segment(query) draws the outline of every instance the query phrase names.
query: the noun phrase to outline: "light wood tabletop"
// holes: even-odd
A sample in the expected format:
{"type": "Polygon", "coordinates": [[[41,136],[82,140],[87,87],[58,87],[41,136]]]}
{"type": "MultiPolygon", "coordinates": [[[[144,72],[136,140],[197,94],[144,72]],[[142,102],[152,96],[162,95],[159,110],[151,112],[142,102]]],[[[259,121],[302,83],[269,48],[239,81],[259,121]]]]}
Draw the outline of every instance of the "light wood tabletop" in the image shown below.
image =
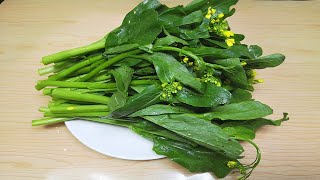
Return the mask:
{"type": "MultiPolygon", "coordinates": [[[[139,3],[139,0],[123,0],[119,1],[105,0],[70,0],[66,1],[16,0],[5,0],[0,6],[0,151],[0,180],[24,179],[56,179],[60,180],[79,179],[101,180],[118,179],[164,179],[181,180],[185,179],[202,180],[212,179],[208,173],[196,176],[168,159],[145,161],[130,161],[117,159],[100,154],[81,144],[76,138],[71,135],[63,123],[47,127],[31,127],[31,120],[43,116],[36,110],[41,106],[46,105],[49,99],[34,89],[35,82],[40,79],[35,70],[42,66],[40,62],[41,57],[55,52],[84,45],[99,39],[119,25],[126,13],[139,3]]],[[[283,112],[289,112],[291,119],[279,127],[265,127],[258,131],[255,141],[262,149],[262,160],[259,166],[253,173],[251,179],[320,179],[320,50],[320,6],[319,1],[259,1],[243,0],[236,6],[237,12],[229,21],[234,31],[246,35],[245,44],[257,44],[263,47],[265,54],[278,52],[285,54],[287,58],[284,64],[276,68],[258,71],[258,77],[265,79],[265,83],[257,85],[253,97],[271,106],[274,110],[272,117],[277,118],[281,116],[283,112]]],[[[187,4],[185,0],[163,0],[167,5],[187,4]]],[[[252,161],[255,155],[253,149],[246,145],[248,158],[252,161]]],[[[237,174],[232,174],[225,179],[235,179],[237,174]]]]}

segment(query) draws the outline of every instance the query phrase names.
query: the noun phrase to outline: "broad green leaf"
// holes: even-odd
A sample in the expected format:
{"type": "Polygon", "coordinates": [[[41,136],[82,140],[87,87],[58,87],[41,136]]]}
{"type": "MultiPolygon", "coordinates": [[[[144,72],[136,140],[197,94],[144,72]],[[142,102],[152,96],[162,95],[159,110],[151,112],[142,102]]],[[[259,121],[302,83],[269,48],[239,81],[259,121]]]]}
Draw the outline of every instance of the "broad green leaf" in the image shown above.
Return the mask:
{"type": "Polygon", "coordinates": [[[218,13],[222,13],[227,14],[230,12],[230,7],[234,5],[239,1],[237,0],[222,0],[224,1],[218,0],[194,0],[184,8],[185,12],[189,13],[195,11],[200,10],[203,12],[207,12],[207,9],[210,7],[217,10],[218,13]]]}
{"type": "Polygon", "coordinates": [[[112,116],[117,118],[118,117],[123,117],[133,113],[139,110],[152,105],[156,104],[160,102],[160,98],[162,91],[160,85],[156,84],[155,85],[151,85],[143,90],[142,92],[133,96],[128,99],[125,105],[121,108],[113,112],[111,115],[112,116]]]}
{"type": "Polygon", "coordinates": [[[221,49],[212,47],[200,46],[201,47],[191,48],[185,47],[184,49],[188,51],[190,51],[194,53],[195,55],[203,57],[212,57],[218,59],[235,58],[240,57],[240,54],[237,52],[235,52],[230,49],[221,49]]]}
{"type": "Polygon", "coordinates": [[[231,170],[227,165],[228,161],[233,160],[231,159],[204,147],[194,147],[185,143],[183,143],[165,138],[154,138],[154,144],[153,149],[157,154],[161,155],[165,155],[173,161],[181,165],[186,168],[191,172],[213,172],[217,177],[222,178],[229,174],[231,170]]]}
{"type": "Polygon", "coordinates": [[[198,144],[208,148],[214,151],[224,155],[232,159],[237,159],[242,152],[244,151],[241,145],[237,141],[233,139],[228,135],[218,126],[213,124],[209,121],[185,114],[179,114],[175,115],[169,115],[147,116],[144,117],[145,119],[180,135],[198,144]]]}
{"type": "Polygon", "coordinates": [[[222,128],[227,127],[231,127],[238,126],[245,127],[254,131],[255,131],[261,127],[266,125],[279,126],[280,126],[282,122],[289,120],[288,113],[284,113],[283,116],[283,118],[277,120],[273,120],[264,118],[260,118],[252,120],[242,121],[229,121],[225,123],[221,124],[221,126],[222,128]]]}
{"type": "Polygon", "coordinates": [[[219,65],[221,65],[228,68],[223,69],[223,73],[234,85],[242,88],[246,88],[248,86],[248,82],[247,77],[245,71],[241,65],[239,58],[229,58],[231,59],[226,59],[214,61],[219,65]]]}
{"type": "Polygon", "coordinates": [[[237,88],[238,89],[236,89],[231,92],[232,96],[231,101],[230,99],[230,103],[237,103],[245,101],[249,101],[252,100],[252,96],[250,92],[249,91],[237,88]]]}
{"type": "Polygon", "coordinates": [[[236,138],[245,139],[249,139],[251,140],[255,138],[255,132],[252,130],[245,127],[239,126],[233,126],[231,127],[224,127],[223,130],[224,131],[229,135],[232,137],[236,138]]]}
{"type": "Polygon", "coordinates": [[[285,56],[281,54],[273,54],[265,56],[252,60],[247,60],[247,65],[245,66],[246,68],[255,69],[262,69],[270,67],[274,67],[278,66],[284,62],[285,58],[285,56]]]}
{"type": "Polygon", "coordinates": [[[123,21],[123,25],[128,24],[134,19],[136,18],[134,17],[142,13],[147,10],[153,9],[155,10],[159,9],[162,5],[158,0],[145,0],[139,4],[132,10],[127,14],[123,21]]]}
{"type": "Polygon", "coordinates": [[[182,21],[181,19],[187,15],[185,13],[182,6],[175,6],[177,7],[170,8],[166,10],[160,14],[159,15],[159,20],[162,26],[167,29],[168,28],[172,27],[176,27],[178,25],[176,25],[177,23],[182,21]]]}
{"type": "Polygon", "coordinates": [[[110,33],[109,34],[106,38],[106,47],[107,49],[113,47],[125,44],[137,44],[141,46],[151,44],[161,32],[162,28],[158,20],[158,15],[156,11],[151,9],[143,11],[141,14],[137,14],[132,17],[128,22],[129,23],[124,23],[118,28],[110,33]]]}
{"type": "Polygon", "coordinates": [[[134,74],[137,75],[142,76],[146,75],[155,74],[156,73],[154,68],[150,67],[142,67],[144,68],[137,69],[134,74]]]}
{"type": "Polygon", "coordinates": [[[245,101],[240,103],[228,104],[226,105],[213,108],[211,112],[203,114],[203,118],[207,119],[208,120],[216,119],[225,120],[252,120],[258,118],[264,117],[273,113],[273,110],[268,106],[258,101],[245,101]]]}
{"type": "Polygon", "coordinates": [[[109,48],[107,47],[104,53],[105,54],[107,55],[116,54],[122,53],[132,50],[136,49],[140,46],[137,44],[125,44],[123,45],[117,46],[109,48]]]}
{"type": "Polygon", "coordinates": [[[179,106],[175,106],[159,104],[155,104],[157,105],[153,105],[140,110],[130,115],[130,117],[146,116],[150,116],[166,114],[178,114],[187,113],[191,113],[193,112],[189,110],[179,106]]]}
{"type": "Polygon", "coordinates": [[[174,81],[178,81],[185,85],[193,88],[199,91],[200,91],[201,87],[201,83],[188,71],[188,69],[179,62],[172,56],[167,54],[161,53],[155,53],[151,55],[143,55],[143,57],[153,63],[155,67],[157,74],[159,78],[162,83],[170,83],[174,81]]]}
{"type": "Polygon", "coordinates": [[[193,12],[188,15],[181,18],[180,20],[181,21],[175,22],[175,26],[190,25],[188,24],[201,23],[203,21],[203,17],[204,17],[202,12],[200,11],[195,11],[193,12]]]}
{"type": "Polygon", "coordinates": [[[156,41],[154,46],[169,46],[175,43],[179,43],[185,45],[189,45],[187,44],[189,43],[184,40],[180,38],[170,35],[167,36],[163,38],[158,38],[156,41]]]}
{"type": "Polygon", "coordinates": [[[255,58],[254,57],[254,56],[249,50],[247,46],[243,44],[235,44],[237,45],[232,45],[234,46],[230,47],[230,51],[231,50],[236,53],[239,54],[239,57],[245,57],[251,59],[255,58]]]}
{"type": "Polygon", "coordinates": [[[211,83],[203,83],[201,93],[195,92],[185,87],[180,91],[178,91],[176,98],[181,102],[191,105],[195,107],[214,107],[218,105],[227,103],[231,98],[231,93],[225,89],[221,87],[219,87],[211,83]]]}
{"type": "Polygon", "coordinates": [[[154,137],[160,136],[163,137],[173,140],[174,140],[187,144],[194,146],[197,146],[197,144],[182,137],[173,132],[166,129],[151,122],[144,120],[139,120],[139,121],[131,125],[130,129],[141,135],[150,134],[154,135],[154,137]]]}
{"type": "Polygon", "coordinates": [[[111,97],[111,99],[108,105],[110,109],[111,112],[125,105],[127,99],[128,93],[128,88],[131,82],[133,73],[133,69],[127,66],[122,66],[110,72],[114,77],[116,82],[117,90],[111,97]]]}

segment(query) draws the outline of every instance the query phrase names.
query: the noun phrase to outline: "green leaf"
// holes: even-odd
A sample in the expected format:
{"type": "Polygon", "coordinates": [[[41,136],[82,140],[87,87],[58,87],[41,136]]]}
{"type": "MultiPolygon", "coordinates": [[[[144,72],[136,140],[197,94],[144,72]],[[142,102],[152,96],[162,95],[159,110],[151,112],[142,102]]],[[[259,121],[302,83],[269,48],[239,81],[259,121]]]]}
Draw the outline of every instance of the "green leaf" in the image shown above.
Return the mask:
{"type": "Polygon", "coordinates": [[[142,62],[142,59],[133,58],[129,57],[130,58],[126,58],[113,65],[114,66],[126,66],[130,67],[135,66],[142,62]]]}
{"type": "Polygon", "coordinates": [[[237,52],[235,52],[230,49],[221,49],[212,47],[200,46],[201,47],[191,48],[185,47],[184,50],[190,51],[194,53],[195,55],[203,57],[212,57],[218,59],[235,58],[240,57],[240,54],[237,52]]]}
{"type": "Polygon", "coordinates": [[[280,126],[282,122],[289,120],[288,113],[283,113],[283,118],[276,120],[267,119],[263,118],[253,119],[255,120],[239,121],[229,121],[225,123],[221,124],[221,126],[222,128],[227,127],[231,127],[238,126],[245,127],[254,131],[255,131],[261,127],[266,125],[279,126],[280,126]]]}
{"type": "Polygon", "coordinates": [[[181,165],[186,168],[191,172],[213,172],[217,177],[222,178],[231,172],[231,169],[227,165],[228,161],[233,160],[220,154],[203,147],[194,147],[190,145],[183,143],[164,138],[154,138],[154,144],[153,149],[157,154],[161,155],[165,155],[173,161],[181,165]]]}
{"type": "Polygon", "coordinates": [[[185,87],[180,91],[178,91],[177,96],[176,96],[179,101],[193,106],[196,107],[214,107],[218,105],[227,103],[231,98],[231,93],[225,89],[221,87],[219,87],[211,83],[203,83],[202,87],[203,87],[201,91],[203,93],[198,93],[191,90],[185,87]]]}
{"type": "Polygon", "coordinates": [[[187,44],[189,43],[184,40],[174,36],[170,35],[167,36],[163,38],[158,38],[156,41],[154,46],[169,46],[175,43],[179,43],[185,45],[189,45],[187,44]]]}
{"type": "Polygon", "coordinates": [[[143,55],[143,57],[153,63],[155,67],[157,74],[159,78],[162,83],[170,83],[174,81],[178,81],[185,85],[193,88],[199,91],[200,91],[201,87],[201,83],[188,71],[188,69],[179,62],[172,56],[167,54],[161,53],[155,53],[151,55],[143,55]]]}
{"type": "Polygon", "coordinates": [[[174,140],[187,144],[194,146],[197,146],[197,144],[182,137],[173,132],[166,129],[151,122],[144,120],[139,120],[139,121],[131,125],[130,129],[141,135],[150,134],[154,136],[155,137],[159,136],[164,137],[169,139],[174,140]]]}
{"type": "Polygon", "coordinates": [[[129,86],[138,93],[141,93],[144,89],[148,87],[150,85],[136,85],[132,86],[129,86]]]}
{"type": "Polygon", "coordinates": [[[195,11],[200,10],[203,12],[207,12],[207,9],[210,7],[217,10],[218,13],[222,13],[227,14],[230,12],[230,7],[234,5],[239,1],[237,0],[222,0],[224,1],[218,0],[194,0],[184,8],[185,12],[189,13],[195,11]]]}
{"type": "Polygon", "coordinates": [[[181,22],[183,17],[187,16],[186,15],[184,11],[182,6],[178,6],[171,8],[167,9],[159,15],[159,19],[162,26],[167,29],[168,28],[172,27],[176,27],[178,22],[181,22]]]}
{"type": "Polygon", "coordinates": [[[109,48],[107,47],[104,53],[104,54],[109,55],[122,53],[132,50],[136,49],[140,46],[137,44],[126,44],[122,45],[109,48]]]}
{"type": "Polygon", "coordinates": [[[227,120],[250,120],[258,118],[264,117],[273,113],[273,110],[268,106],[258,101],[246,101],[238,103],[230,104],[229,104],[222,106],[216,107],[212,109],[212,112],[206,113],[202,117],[208,120],[216,119],[227,120]]]}
{"type": "Polygon", "coordinates": [[[232,84],[238,87],[245,88],[248,86],[248,82],[247,77],[245,71],[241,65],[239,58],[229,58],[231,59],[226,59],[214,61],[219,65],[221,65],[228,68],[223,69],[223,73],[230,81],[231,79],[232,84]]]}
{"type": "Polygon", "coordinates": [[[133,20],[135,17],[136,16],[142,14],[144,11],[152,9],[155,10],[159,9],[162,5],[158,0],[145,0],[138,5],[132,10],[127,14],[123,21],[123,25],[129,24],[129,22],[133,20]]]}
{"type": "Polygon", "coordinates": [[[224,127],[223,129],[226,133],[232,137],[236,138],[245,139],[249,139],[251,140],[255,138],[255,132],[252,130],[245,127],[239,126],[233,126],[229,127],[224,127]]]}
{"type": "Polygon", "coordinates": [[[237,89],[234,90],[230,93],[232,93],[232,97],[230,103],[237,103],[245,101],[249,101],[252,100],[252,96],[250,92],[249,91],[237,88],[237,89]]]}
{"type": "Polygon", "coordinates": [[[193,112],[189,110],[182,107],[176,106],[167,105],[159,104],[155,104],[157,105],[153,105],[140,110],[130,115],[130,117],[146,116],[150,116],[166,114],[176,114],[187,113],[191,113],[193,112]]]}
{"type": "Polygon", "coordinates": [[[203,21],[203,17],[204,17],[202,12],[200,11],[195,11],[189,14],[190,15],[184,16],[184,17],[179,20],[181,21],[175,22],[175,26],[190,25],[188,24],[201,23],[203,21]]]}
{"type": "Polygon", "coordinates": [[[143,90],[142,92],[133,96],[129,98],[125,105],[121,108],[115,111],[111,114],[111,116],[116,117],[123,117],[133,113],[139,110],[152,105],[156,104],[160,102],[160,98],[162,91],[161,86],[157,84],[153,85],[151,85],[143,90]]]}
{"type": "Polygon", "coordinates": [[[146,75],[155,74],[156,73],[154,68],[152,67],[145,67],[138,69],[135,71],[135,75],[143,76],[146,75]]]}
{"type": "Polygon", "coordinates": [[[127,66],[122,66],[110,72],[114,77],[116,82],[117,90],[111,97],[111,99],[108,105],[110,109],[111,112],[124,106],[126,102],[128,94],[128,88],[131,82],[133,73],[133,69],[127,66]]]}
{"type": "Polygon", "coordinates": [[[247,46],[248,45],[240,44],[235,44],[237,45],[232,45],[234,46],[230,47],[230,51],[231,50],[236,53],[239,54],[239,57],[244,57],[252,59],[254,58],[254,56],[249,50],[247,46]]]}
{"type": "Polygon", "coordinates": [[[243,151],[242,146],[235,140],[231,138],[219,127],[215,125],[208,121],[198,118],[194,116],[190,116],[186,114],[179,114],[175,115],[167,115],[149,116],[145,116],[144,118],[158,125],[176,133],[183,137],[184,137],[198,144],[208,148],[214,151],[224,155],[232,159],[237,159],[243,151]]]}
{"type": "Polygon", "coordinates": [[[248,47],[249,52],[255,57],[253,58],[256,58],[260,57],[263,53],[263,52],[262,48],[257,45],[252,45],[248,47]]]}
{"type": "Polygon", "coordinates": [[[162,29],[162,28],[158,20],[158,15],[156,11],[151,9],[143,11],[141,14],[137,14],[132,17],[128,22],[129,23],[124,23],[118,28],[110,33],[109,34],[106,38],[106,47],[107,49],[113,47],[125,44],[137,44],[142,46],[145,45],[152,44],[156,37],[161,33],[162,29]]]}
{"type": "Polygon", "coordinates": [[[265,56],[252,60],[247,60],[247,65],[245,66],[246,68],[255,69],[262,69],[270,67],[274,67],[278,66],[284,62],[285,58],[285,56],[281,54],[273,54],[265,56]]]}

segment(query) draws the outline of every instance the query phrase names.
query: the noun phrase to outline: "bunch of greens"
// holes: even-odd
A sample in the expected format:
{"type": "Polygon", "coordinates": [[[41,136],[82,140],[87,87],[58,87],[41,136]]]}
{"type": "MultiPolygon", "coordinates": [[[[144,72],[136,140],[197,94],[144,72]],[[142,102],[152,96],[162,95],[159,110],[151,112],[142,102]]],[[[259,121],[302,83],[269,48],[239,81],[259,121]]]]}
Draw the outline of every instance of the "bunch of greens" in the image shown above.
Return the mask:
{"type": "Polygon", "coordinates": [[[262,49],[256,45],[247,46],[241,43],[245,35],[236,34],[230,30],[227,19],[234,14],[235,9],[230,9],[238,0],[195,0],[186,6],[167,7],[156,0],[145,0],[126,15],[121,26],[109,33],[102,39],[92,44],[43,57],[42,61],[44,65],[53,64],[38,70],[40,75],[51,74],[46,80],[39,81],[36,86],[37,90],[43,90],[43,94],[52,97],[52,101],[45,107],[39,108],[46,118],[32,121],[33,126],[56,123],[78,119],[123,126],[154,142],[153,150],[160,155],[164,155],[183,166],[192,172],[212,172],[219,177],[224,177],[233,170],[239,170],[242,179],[247,179],[262,157],[258,146],[251,140],[255,138],[255,131],[262,126],[269,125],[279,126],[283,121],[288,120],[287,114],[281,119],[273,121],[262,117],[272,114],[273,110],[268,106],[252,98],[253,85],[263,81],[255,79],[255,69],[261,69],[278,66],[284,61],[285,57],[280,54],[262,56],[262,49]],[[245,165],[240,162],[244,150],[239,141],[245,141],[251,143],[257,150],[257,159],[251,164],[245,165]]]}

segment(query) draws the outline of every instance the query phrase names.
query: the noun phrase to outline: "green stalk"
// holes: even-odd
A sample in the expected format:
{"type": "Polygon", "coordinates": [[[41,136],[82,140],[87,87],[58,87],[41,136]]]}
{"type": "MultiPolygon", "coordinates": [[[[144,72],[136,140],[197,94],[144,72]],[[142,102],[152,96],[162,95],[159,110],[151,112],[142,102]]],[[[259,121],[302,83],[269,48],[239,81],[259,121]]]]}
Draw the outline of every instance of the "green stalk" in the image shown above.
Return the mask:
{"type": "Polygon", "coordinates": [[[204,63],[205,63],[202,58],[199,57],[193,53],[189,51],[184,50],[176,47],[165,46],[163,47],[157,47],[151,50],[154,51],[172,51],[180,53],[186,56],[188,56],[193,59],[195,60],[195,61],[198,65],[200,70],[202,70],[204,67],[204,63]]]}
{"type": "Polygon", "coordinates": [[[41,76],[52,73],[56,73],[61,71],[74,65],[75,64],[77,64],[73,61],[69,62],[63,62],[63,65],[62,63],[53,65],[53,66],[46,67],[38,69],[38,74],[41,76]]]}
{"type": "Polygon", "coordinates": [[[48,125],[53,124],[64,122],[70,120],[74,119],[72,118],[41,118],[43,119],[33,120],[32,122],[32,126],[48,125]]]}
{"type": "MultiPolygon", "coordinates": [[[[75,82],[59,81],[55,81],[45,80],[43,81],[39,81],[37,85],[38,86],[45,87],[50,86],[67,88],[71,88],[90,89],[112,89],[116,88],[116,83],[105,83],[87,82],[75,82]]],[[[157,82],[159,82],[155,80],[135,80],[131,81],[130,85],[144,85],[153,84],[157,82]]],[[[46,89],[43,91],[44,95],[48,95],[52,89],[46,89]]]]}
{"type": "Polygon", "coordinates": [[[98,61],[97,61],[93,63],[90,65],[78,70],[71,74],[73,75],[70,76],[76,76],[88,73],[93,69],[100,65],[104,60],[103,59],[98,61]]]}
{"type": "Polygon", "coordinates": [[[39,110],[39,112],[50,112],[50,109],[46,107],[40,107],[39,110]]]}
{"type": "Polygon", "coordinates": [[[106,74],[102,74],[97,76],[92,79],[92,81],[97,81],[95,82],[99,81],[102,81],[111,79],[111,75],[108,74],[110,73],[104,73],[106,74]]]}
{"type": "Polygon", "coordinates": [[[109,112],[84,112],[82,113],[83,112],[76,113],[78,112],[68,113],[55,113],[45,112],[44,115],[44,117],[100,117],[107,116],[111,113],[109,112]]]}
{"type": "Polygon", "coordinates": [[[138,54],[144,52],[141,50],[132,50],[134,51],[127,52],[116,56],[106,61],[99,66],[94,69],[89,73],[87,75],[80,79],[80,81],[86,81],[88,80],[94,76],[101,71],[112,65],[117,62],[123,59],[132,55],[138,54]]]}
{"type": "MultiPolygon", "coordinates": [[[[80,119],[89,121],[101,123],[115,125],[126,127],[130,127],[134,122],[120,120],[114,119],[99,118],[89,117],[84,117],[80,119]]],[[[34,126],[47,125],[52,124],[74,120],[74,118],[54,118],[48,117],[50,118],[44,118],[32,121],[32,126],[34,126]]]]}
{"type": "Polygon", "coordinates": [[[109,111],[109,107],[106,105],[83,105],[65,104],[61,104],[63,105],[55,106],[51,106],[50,108],[50,112],[55,113],[71,113],[78,112],[76,113],[93,112],[102,112],[109,111]]]}
{"type": "MultiPolygon", "coordinates": [[[[58,80],[74,72],[79,69],[84,67],[101,59],[102,57],[102,55],[97,55],[99,56],[90,57],[87,59],[70,67],[69,68],[64,70],[59,73],[49,77],[48,80],[54,80],[52,81],[58,80]]],[[[40,90],[44,88],[44,86],[42,86],[39,84],[37,84],[36,87],[37,90],[40,90]]]]}
{"type": "Polygon", "coordinates": [[[108,104],[110,100],[110,98],[105,96],[95,94],[85,93],[70,90],[60,89],[53,89],[51,93],[51,95],[52,97],[64,99],[71,100],[86,102],[89,102],[101,104],[108,104]]]}
{"type": "Polygon", "coordinates": [[[88,45],[72,49],[60,52],[50,55],[46,56],[42,58],[42,63],[45,65],[62,61],[68,59],[72,57],[83,55],[95,51],[102,49],[105,47],[105,39],[103,39],[101,40],[96,42],[88,45]]]}

